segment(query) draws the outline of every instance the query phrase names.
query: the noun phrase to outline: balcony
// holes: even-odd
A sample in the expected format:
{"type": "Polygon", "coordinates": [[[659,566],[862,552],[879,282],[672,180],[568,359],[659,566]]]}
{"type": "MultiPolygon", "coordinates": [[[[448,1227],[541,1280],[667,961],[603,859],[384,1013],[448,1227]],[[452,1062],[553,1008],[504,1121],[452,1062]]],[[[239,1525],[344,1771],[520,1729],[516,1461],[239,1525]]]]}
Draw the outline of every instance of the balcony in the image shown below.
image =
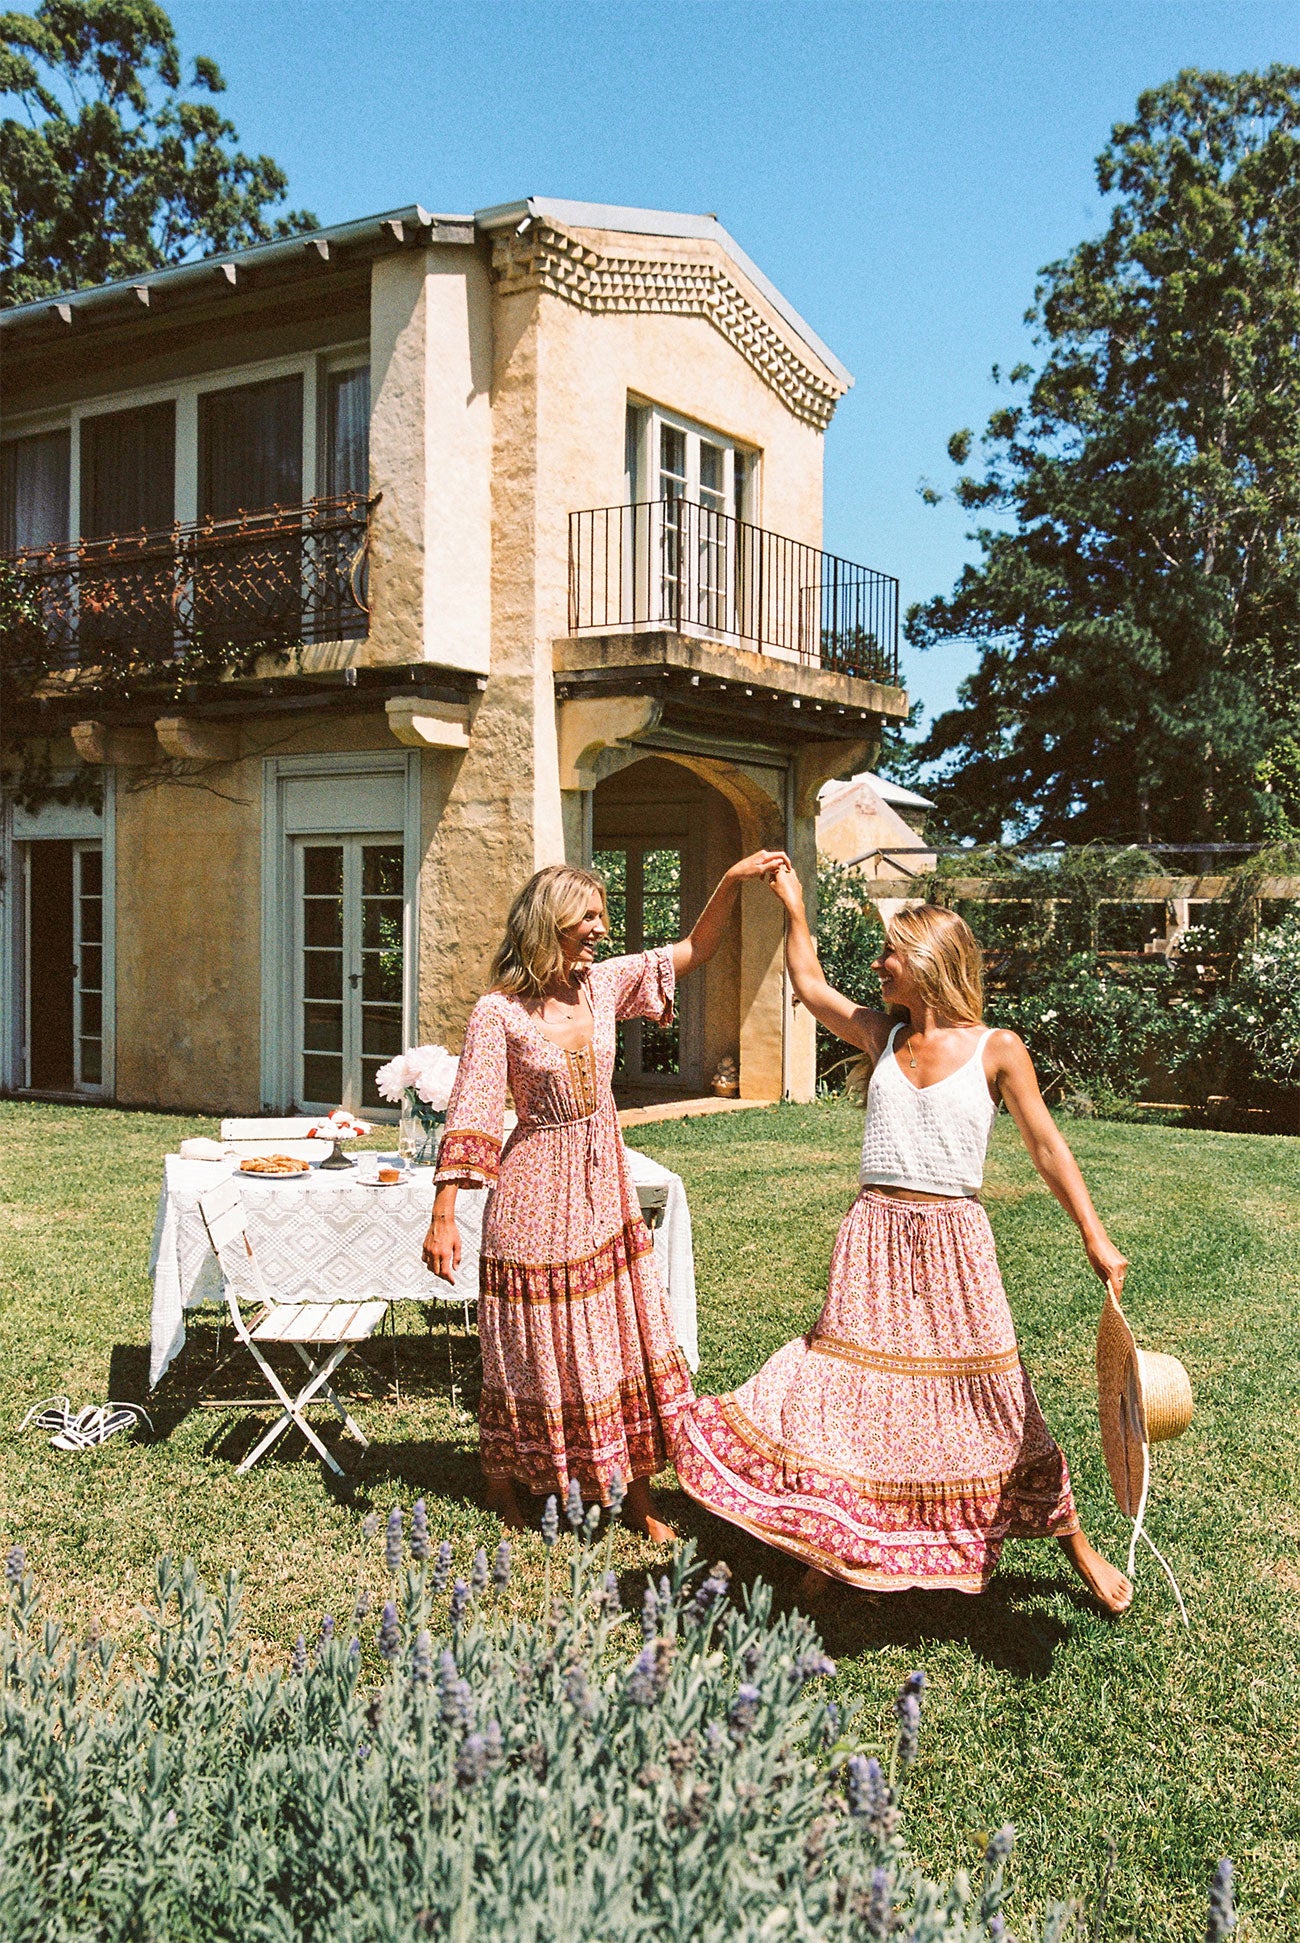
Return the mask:
{"type": "Polygon", "coordinates": [[[665,500],[571,513],[569,521],[569,634],[578,637],[667,631],[735,645],[773,658],[890,687],[898,686],[898,580],[683,499],[665,500]]]}
{"type": "Polygon", "coordinates": [[[274,652],[313,642],[363,637],[368,629],[366,562],[371,503],[356,494],[249,512],[236,517],[23,550],[0,557],[19,598],[36,606],[42,640],[35,652],[24,653],[22,634],[0,646],[13,667],[37,659],[46,671],[116,674],[172,673],[195,657],[208,667],[239,664],[262,651],[274,652]]]}

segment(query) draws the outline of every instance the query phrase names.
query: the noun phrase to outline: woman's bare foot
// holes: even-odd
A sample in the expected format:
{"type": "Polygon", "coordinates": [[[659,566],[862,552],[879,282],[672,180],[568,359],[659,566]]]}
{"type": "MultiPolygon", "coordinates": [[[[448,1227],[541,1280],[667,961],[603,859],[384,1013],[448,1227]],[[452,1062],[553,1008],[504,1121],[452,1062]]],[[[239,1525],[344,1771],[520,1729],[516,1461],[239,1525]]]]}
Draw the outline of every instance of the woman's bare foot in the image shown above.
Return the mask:
{"type": "Polygon", "coordinates": [[[496,1515],[507,1528],[521,1531],[525,1529],[525,1521],[517,1500],[514,1481],[508,1478],[489,1478],[486,1482],[486,1495],[488,1508],[496,1515]]]}
{"type": "Polygon", "coordinates": [[[824,1605],[835,1584],[834,1578],[815,1567],[809,1567],[800,1580],[796,1592],[797,1603],[806,1610],[816,1610],[824,1605]]]}
{"type": "Polygon", "coordinates": [[[1078,1532],[1060,1538],[1058,1542],[1087,1587],[1111,1616],[1121,1616],[1130,1608],[1133,1598],[1133,1587],[1126,1577],[1095,1551],[1082,1532],[1078,1532]]]}
{"type": "Polygon", "coordinates": [[[655,1514],[647,1478],[633,1479],[628,1486],[622,1514],[624,1523],[630,1528],[642,1533],[653,1543],[668,1545],[677,1542],[677,1532],[655,1514]]]}

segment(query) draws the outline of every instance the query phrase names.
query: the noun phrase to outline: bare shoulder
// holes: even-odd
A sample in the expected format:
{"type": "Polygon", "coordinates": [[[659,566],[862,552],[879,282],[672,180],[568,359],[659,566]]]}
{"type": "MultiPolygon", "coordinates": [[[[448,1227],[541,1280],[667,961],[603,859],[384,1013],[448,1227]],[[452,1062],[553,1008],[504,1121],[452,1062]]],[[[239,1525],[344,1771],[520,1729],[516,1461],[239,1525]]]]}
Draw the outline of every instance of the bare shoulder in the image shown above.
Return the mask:
{"type": "Polygon", "coordinates": [[[874,1061],[878,1061],[885,1049],[892,1029],[897,1022],[886,1012],[863,1005],[855,1009],[852,1021],[855,1036],[847,1043],[856,1043],[874,1061]]]}

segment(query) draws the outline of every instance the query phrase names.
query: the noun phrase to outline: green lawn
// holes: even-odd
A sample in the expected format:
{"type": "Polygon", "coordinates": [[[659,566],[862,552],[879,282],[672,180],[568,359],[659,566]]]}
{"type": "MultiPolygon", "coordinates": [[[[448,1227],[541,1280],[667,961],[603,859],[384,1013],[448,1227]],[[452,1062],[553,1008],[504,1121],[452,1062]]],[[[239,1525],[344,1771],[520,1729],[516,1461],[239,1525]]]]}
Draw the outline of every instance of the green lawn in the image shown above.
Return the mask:
{"type": "MultiPolygon", "coordinates": [[[[900,1676],[919,1663],[930,1677],[922,1753],[905,1798],[916,1859],[936,1873],[970,1859],[979,1831],[1011,1820],[1019,1830],[1013,1929],[1057,1895],[1096,1896],[1109,1838],[1116,1846],[1105,1938],[1188,1939],[1203,1934],[1204,1885],[1219,1854],[1236,1860],[1246,1939],[1300,1936],[1300,1653],[1300,1140],[1073,1122],[1069,1132],[1112,1234],[1134,1260],[1125,1304],[1143,1343],[1181,1354],[1196,1386],[1197,1415],[1186,1437],[1158,1451],[1151,1527],[1180,1579],[1193,1624],[1185,1633],[1153,1560],[1141,1561],[1136,1609],[1121,1625],[1107,1624],[1081,1598],[1054,1545],[1012,1545],[988,1595],[847,1596],[825,1626],[845,1694],[864,1700],[863,1734],[882,1737],[900,1676]]],[[[81,1627],[96,1618],[128,1643],[140,1636],[135,1614],[158,1552],[191,1553],[210,1579],[234,1563],[246,1574],[250,1633],[259,1653],[279,1655],[327,1609],[346,1615],[357,1576],[359,1513],[426,1495],[435,1537],[452,1536],[462,1568],[472,1546],[498,1536],[479,1504],[473,1426],[449,1396],[441,1336],[428,1343],[418,1311],[401,1310],[402,1402],[381,1394],[360,1371],[350,1387],[374,1442],[351,1500],[334,1490],[295,1438],[242,1480],[231,1456],[248,1445],[250,1419],[197,1409],[215,1338],[203,1322],[158,1394],[156,1441],[119,1439],[89,1457],[61,1457],[16,1428],[29,1401],[65,1389],[78,1401],[146,1394],[149,1295],[145,1266],[162,1154],[203,1122],[0,1102],[0,1356],[8,1376],[0,1411],[0,1537],[24,1543],[55,1610],[81,1627]]],[[[694,1215],[702,1331],[701,1389],[728,1388],[816,1315],[835,1229],[853,1190],[858,1118],[844,1106],[819,1104],[638,1129],[635,1141],[685,1177],[694,1215]]],[[[1096,1426],[1091,1362],[1099,1292],[1064,1216],[1034,1177],[1005,1118],[997,1129],[987,1197],[1023,1349],[1048,1418],[1067,1451],[1089,1534],[1121,1562],[1126,1532],[1105,1483],[1096,1426]]],[[[697,1511],[665,1483],[662,1499],[682,1529],[745,1576],[762,1570],[788,1598],[797,1571],[697,1511]]],[[[624,1533],[618,1560],[629,1582],[658,1555],[624,1533]]],[[[517,1597],[535,1596],[541,1547],[524,1541],[517,1597]]]]}

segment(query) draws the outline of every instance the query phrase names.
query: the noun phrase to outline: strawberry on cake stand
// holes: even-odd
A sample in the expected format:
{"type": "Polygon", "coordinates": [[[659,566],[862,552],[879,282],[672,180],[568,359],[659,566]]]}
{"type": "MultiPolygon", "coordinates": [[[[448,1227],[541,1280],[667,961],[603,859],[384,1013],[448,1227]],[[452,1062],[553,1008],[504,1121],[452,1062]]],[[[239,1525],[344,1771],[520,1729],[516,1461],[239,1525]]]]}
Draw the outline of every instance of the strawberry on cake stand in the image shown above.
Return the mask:
{"type": "Polygon", "coordinates": [[[317,1164],[320,1170],[335,1170],[351,1168],[356,1163],[341,1151],[341,1142],[369,1135],[373,1130],[371,1124],[358,1119],[340,1107],[332,1111],[329,1116],[314,1123],[307,1137],[331,1140],[333,1144],[330,1154],[317,1164]]]}

